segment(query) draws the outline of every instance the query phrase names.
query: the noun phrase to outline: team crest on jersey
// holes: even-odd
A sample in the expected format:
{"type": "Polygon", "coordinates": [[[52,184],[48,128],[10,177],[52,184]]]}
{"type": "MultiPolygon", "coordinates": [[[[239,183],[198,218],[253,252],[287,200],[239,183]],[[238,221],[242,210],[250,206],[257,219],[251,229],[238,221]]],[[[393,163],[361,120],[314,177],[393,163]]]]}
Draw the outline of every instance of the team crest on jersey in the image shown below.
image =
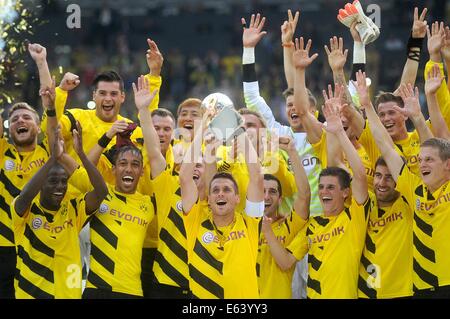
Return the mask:
{"type": "Polygon", "coordinates": [[[41,218],[37,217],[32,220],[32,225],[31,225],[33,229],[38,229],[42,227],[43,222],[41,218]]]}
{"type": "Polygon", "coordinates": [[[214,238],[214,234],[212,232],[208,231],[204,233],[202,237],[202,241],[206,244],[208,244],[212,242],[213,242],[214,238]]]}
{"type": "Polygon", "coordinates": [[[141,208],[139,209],[143,211],[146,212],[148,211],[148,206],[145,204],[141,204],[139,208],[141,208]]]}
{"type": "Polygon", "coordinates": [[[13,160],[9,160],[9,159],[5,161],[5,165],[4,167],[6,171],[10,171],[14,170],[15,166],[15,162],[13,160]]]}
{"type": "Polygon", "coordinates": [[[176,205],[177,210],[181,212],[183,211],[182,201],[181,200],[177,202],[176,205]]]}
{"type": "Polygon", "coordinates": [[[103,214],[107,212],[108,212],[109,208],[106,204],[102,203],[99,208],[99,212],[103,214]]]}

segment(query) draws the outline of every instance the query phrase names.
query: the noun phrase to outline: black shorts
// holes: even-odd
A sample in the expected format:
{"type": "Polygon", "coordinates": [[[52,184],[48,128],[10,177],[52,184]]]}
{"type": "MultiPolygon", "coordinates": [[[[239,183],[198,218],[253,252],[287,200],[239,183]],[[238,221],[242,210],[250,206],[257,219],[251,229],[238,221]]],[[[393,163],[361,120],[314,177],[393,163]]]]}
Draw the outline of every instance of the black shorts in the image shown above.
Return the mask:
{"type": "Polygon", "coordinates": [[[155,257],[156,252],[157,248],[143,248],[142,252],[141,267],[142,271],[141,272],[141,279],[142,287],[144,298],[150,298],[151,291],[152,287],[152,284],[155,280],[153,269],[153,265],[155,257]]]}
{"type": "Polygon", "coordinates": [[[14,284],[14,278],[16,266],[16,251],[15,247],[6,247],[2,246],[4,247],[0,247],[0,299],[15,299],[14,284]]]}
{"type": "Polygon", "coordinates": [[[83,291],[82,299],[140,299],[143,297],[134,295],[116,292],[93,288],[85,288],[84,293],[83,291]]]}
{"type": "Polygon", "coordinates": [[[443,287],[429,288],[431,289],[418,290],[414,292],[413,298],[418,299],[450,299],[450,286],[441,286],[443,287]]]}
{"type": "Polygon", "coordinates": [[[192,294],[189,289],[173,286],[153,282],[150,291],[148,298],[155,299],[191,299],[193,298],[192,294]]]}

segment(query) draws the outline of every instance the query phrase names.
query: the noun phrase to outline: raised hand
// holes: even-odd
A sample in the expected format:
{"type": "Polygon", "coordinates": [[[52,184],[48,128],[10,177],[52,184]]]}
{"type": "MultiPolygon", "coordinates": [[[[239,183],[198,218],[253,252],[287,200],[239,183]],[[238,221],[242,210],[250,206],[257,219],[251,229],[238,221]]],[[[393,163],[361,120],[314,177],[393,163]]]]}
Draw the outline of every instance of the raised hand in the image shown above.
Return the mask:
{"type": "Polygon", "coordinates": [[[35,44],[30,44],[32,43],[28,44],[28,50],[32,58],[36,63],[46,61],[47,53],[46,48],[37,43],[35,44]]]}
{"type": "Polygon", "coordinates": [[[59,124],[55,129],[54,134],[55,137],[52,148],[51,156],[58,160],[63,154],[64,152],[64,141],[61,135],[61,128],[59,124]]]}
{"type": "Polygon", "coordinates": [[[301,37],[300,40],[297,37],[295,40],[295,49],[293,55],[293,63],[295,68],[305,69],[318,57],[317,53],[313,54],[310,58],[309,53],[312,43],[312,41],[310,38],[308,41],[305,48],[303,37],[301,37]]]}
{"type": "Polygon", "coordinates": [[[265,22],[265,17],[261,17],[259,13],[255,16],[254,14],[251,15],[250,24],[247,28],[246,25],[246,20],[243,18],[241,18],[241,22],[243,26],[243,34],[242,39],[243,43],[243,47],[256,47],[256,46],[263,36],[267,34],[267,32],[261,30],[264,26],[265,22]]]}
{"type": "Polygon", "coordinates": [[[42,104],[44,108],[50,110],[54,110],[55,108],[55,95],[56,97],[55,88],[55,77],[53,77],[52,80],[52,84],[49,88],[48,86],[44,87],[39,90],[39,95],[41,96],[42,104]]]}
{"type": "Polygon", "coordinates": [[[450,28],[447,26],[445,29],[445,35],[443,45],[441,49],[441,53],[445,61],[450,61],[450,28]]]}
{"type": "Polygon", "coordinates": [[[357,90],[361,107],[361,108],[365,109],[365,108],[370,106],[370,101],[368,89],[366,81],[366,73],[360,70],[356,73],[356,77],[357,81],[352,81],[357,90]]]}
{"type": "Polygon", "coordinates": [[[149,89],[150,85],[148,79],[141,75],[138,79],[138,86],[134,82],[132,85],[133,90],[134,94],[135,104],[139,111],[144,108],[147,108],[150,104],[157,93],[157,89],[150,93],[149,89]]]}
{"type": "Polygon", "coordinates": [[[164,59],[157,45],[153,40],[147,38],[147,42],[149,46],[149,49],[147,50],[146,57],[147,64],[149,68],[150,72],[150,74],[154,75],[159,76],[160,74],[164,59]]]}
{"type": "Polygon", "coordinates": [[[296,151],[295,141],[290,137],[288,136],[280,136],[279,139],[279,148],[289,153],[289,152],[296,151]]]}
{"type": "Polygon", "coordinates": [[[412,37],[415,38],[424,38],[427,33],[427,22],[425,18],[427,12],[427,8],[424,8],[419,18],[418,9],[416,6],[414,9],[414,20],[412,28],[412,37]]]}
{"type": "Polygon", "coordinates": [[[325,90],[323,90],[323,94],[325,101],[325,105],[321,108],[323,108],[323,113],[325,117],[326,121],[326,125],[323,126],[327,132],[334,134],[344,131],[341,120],[340,115],[340,107],[343,91],[337,84],[335,87],[335,95],[332,91],[331,85],[328,85],[328,96],[325,90]]]}
{"type": "Polygon", "coordinates": [[[265,233],[272,231],[272,226],[273,219],[269,217],[265,216],[263,216],[262,225],[261,230],[263,234],[267,234],[265,233]]]}
{"type": "Polygon", "coordinates": [[[434,64],[432,68],[428,73],[428,77],[425,83],[425,91],[426,95],[431,95],[436,93],[441,85],[442,81],[444,80],[444,76],[441,74],[440,69],[438,64],[434,64]]]}
{"type": "Polygon", "coordinates": [[[333,72],[341,70],[343,70],[345,64],[347,59],[348,51],[347,49],[344,50],[343,44],[343,40],[340,36],[339,40],[335,35],[333,38],[330,38],[330,50],[326,44],[324,47],[326,52],[328,56],[328,61],[331,68],[333,72]]]}
{"type": "Polygon", "coordinates": [[[75,129],[72,131],[73,139],[73,145],[74,149],[79,156],[83,155],[84,153],[83,145],[82,140],[82,128],[79,121],[77,121],[76,124],[77,129],[75,129]]]}
{"type": "Polygon", "coordinates": [[[80,83],[79,76],[75,74],[68,72],[64,74],[64,76],[59,85],[59,88],[65,91],[71,91],[77,87],[80,83]]]}
{"type": "Polygon", "coordinates": [[[440,51],[444,44],[444,39],[446,38],[446,34],[443,22],[439,23],[440,22],[434,22],[431,27],[431,32],[429,27],[427,27],[427,32],[428,42],[427,42],[429,54],[431,59],[436,62],[440,62],[440,51]]]}
{"type": "Polygon", "coordinates": [[[288,13],[288,21],[284,21],[284,22],[281,27],[281,36],[282,44],[287,44],[292,42],[293,41],[293,37],[295,32],[299,17],[299,11],[296,11],[295,15],[293,18],[291,10],[289,8],[288,13]]]}
{"type": "Polygon", "coordinates": [[[350,32],[352,37],[355,43],[356,42],[362,42],[361,36],[356,28],[356,26],[361,22],[359,22],[356,20],[355,20],[350,27],[350,32]]]}
{"type": "Polygon", "coordinates": [[[406,85],[402,84],[399,89],[399,93],[404,102],[404,109],[396,105],[394,107],[397,111],[406,116],[412,119],[414,119],[422,115],[419,100],[419,91],[417,87],[415,87],[415,91],[411,84],[406,85]]]}

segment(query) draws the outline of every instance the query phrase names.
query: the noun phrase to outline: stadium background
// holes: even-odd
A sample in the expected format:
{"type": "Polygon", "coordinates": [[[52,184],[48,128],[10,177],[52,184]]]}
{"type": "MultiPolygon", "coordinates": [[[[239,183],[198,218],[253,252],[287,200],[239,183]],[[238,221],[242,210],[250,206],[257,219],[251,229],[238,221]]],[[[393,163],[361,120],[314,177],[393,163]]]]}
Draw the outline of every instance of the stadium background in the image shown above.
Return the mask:
{"type": "MultiPolygon", "coordinates": [[[[52,74],[56,75],[58,84],[65,72],[71,72],[80,76],[81,84],[71,95],[67,107],[85,107],[92,96],[91,82],[97,72],[109,69],[118,70],[125,82],[127,97],[121,111],[122,115],[135,119],[135,109],[131,92],[131,84],[140,75],[148,72],[145,57],[147,36],[156,41],[164,57],[160,106],[175,111],[179,102],[188,97],[197,97],[201,99],[210,93],[218,91],[228,94],[238,108],[244,106],[241,75],[242,33],[240,18],[245,17],[248,21],[250,14],[259,12],[268,19],[264,29],[269,31],[256,48],[257,72],[262,95],[267,101],[280,121],[286,123],[284,112],[284,100],[281,93],[286,87],[283,70],[280,26],[287,17],[287,9],[300,10],[300,18],[295,35],[313,39],[312,53],[319,52],[319,57],[307,71],[307,85],[321,101],[321,90],[333,81],[323,45],[328,43],[331,35],[343,36],[345,47],[352,51],[353,43],[348,29],[337,21],[336,16],[339,8],[345,4],[347,0],[254,0],[250,1],[240,0],[219,1],[211,0],[104,0],[100,1],[82,0],[30,0],[22,2],[40,22],[33,25],[33,35],[24,33],[23,37],[47,47],[47,57],[52,74]],[[66,11],[68,4],[79,4],[81,11],[81,28],[69,29],[66,25],[67,17],[71,14],[66,11]]],[[[362,0],[363,7],[375,2],[381,9],[381,36],[376,42],[367,46],[367,71],[372,81],[372,91],[384,90],[392,91],[399,81],[406,58],[406,46],[413,20],[413,6],[428,7],[427,23],[438,20],[448,22],[450,3],[445,0],[424,0],[410,1],[398,0],[376,1],[362,0]]],[[[13,96],[13,102],[24,100],[42,112],[37,90],[39,85],[37,69],[27,52],[23,57],[24,62],[14,68],[15,79],[9,78],[3,88],[13,96]]],[[[423,85],[423,68],[429,53],[422,53],[417,83],[423,85]]],[[[350,71],[352,57],[350,53],[346,65],[347,75],[350,71]]],[[[422,52],[427,52],[425,40],[422,52]]],[[[2,105],[6,109],[11,105],[2,105]]]]}

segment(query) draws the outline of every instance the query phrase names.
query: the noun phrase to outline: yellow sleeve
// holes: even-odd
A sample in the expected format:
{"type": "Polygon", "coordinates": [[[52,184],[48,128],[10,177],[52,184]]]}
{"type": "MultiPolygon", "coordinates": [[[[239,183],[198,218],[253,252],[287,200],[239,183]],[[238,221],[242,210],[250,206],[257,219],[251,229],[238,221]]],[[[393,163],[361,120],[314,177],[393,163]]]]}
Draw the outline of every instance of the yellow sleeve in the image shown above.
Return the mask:
{"type": "Polygon", "coordinates": [[[112,170],[112,164],[104,154],[102,154],[97,165],[97,168],[99,172],[100,172],[104,179],[105,183],[112,185],[115,185],[115,177],[112,170]]]}
{"type": "Polygon", "coordinates": [[[370,162],[375,163],[377,160],[381,155],[381,154],[377,146],[370,129],[369,122],[366,120],[364,129],[360,136],[358,140],[364,148],[369,158],[370,162]]]}
{"type": "Polygon", "coordinates": [[[10,207],[11,212],[12,226],[14,233],[17,233],[18,231],[22,231],[23,227],[23,225],[27,222],[29,218],[29,214],[31,207],[34,203],[32,201],[22,217],[17,214],[15,210],[15,203],[18,197],[18,196],[13,199],[13,200],[10,207]]]}
{"type": "Polygon", "coordinates": [[[405,197],[408,204],[414,212],[415,204],[415,196],[414,191],[422,182],[420,177],[416,175],[411,172],[407,165],[404,164],[397,179],[396,190],[399,191],[402,196],[405,197]]]}
{"type": "Polygon", "coordinates": [[[424,70],[424,78],[428,80],[428,73],[432,68],[434,64],[438,64],[440,71],[441,75],[444,76],[444,81],[442,81],[441,85],[436,94],[438,103],[443,117],[448,127],[450,127],[450,93],[448,89],[447,84],[445,80],[444,67],[443,63],[437,63],[430,60],[427,63],[424,70]]]}
{"type": "Polygon", "coordinates": [[[291,233],[294,234],[295,237],[299,231],[307,224],[308,220],[305,220],[300,217],[295,211],[292,211],[291,216],[288,217],[288,222],[290,225],[291,229],[291,233]]]}
{"type": "Polygon", "coordinates": [[[153,92],[156,88],[159,92],[157,93],[152,101],[149,106],[149,110],[152,111],[158,108],[159,104],[159,94],[162,83],[162,77],[160,76],[155,76],[148,74],[144,77],[149,81],[150,87],[150,92],[153,92]]]}
{"type": "Polygon", "coordinates": [[[81,166],[80,165],[73,173],[70,177],[68,181],[68,183],[74,187],[82,193],[86,193],[94,189],[91,183],[87,172],[85,168],[81,166]]]}
{"type": "Polygon", "coordinates": [[[297,189],[294,176],[292,172],[288,169],[288,164],[283,157],[280,152],[273,153],[267,152],[264,157],[262,164],[263,174],[271,174],[279,180],[281,184],[283,197],[290,197],[296,193],[297,189]]]}
{"type": "Polygon", "coordinates": [[[286,249],[298,260],[301,260],[305,256],[309,249],[308,246],[308,238],[306,234],[309,225],[305,225],[294,239],[288,246],[286,249]]]}
{"type": "Polygon", "coordinates": [[[55,96],[55,107],[57,119],[60,120],[64,112],[67,101],[68,96],[68,92],[61,89],[62,88],[56,87],[55,90],[56,95],[55,96]]]}
{"type": "MultiPolygon", "coordinates": [[[[86,193],[82,194],[78,197],[71,200],[71,201],[75,201],[76,205],[76,223],[78,231],[81,231],[88,218],[88,216],[86,212],[86,204],[85,199],[86,193]]],[[[98,209],[92,213],[93,214],[95,214],[98,210],[98,209]]]]}
{"type": "Polygon", "coordinates": [[[322,130],[321,138],[320,139],[317,143],[313,144],[312,145],[313,148],[316,155],[319,159],[321,163],[323,169],[327,167],[327,150],[326,135],[326,131],[322,130]]]}

